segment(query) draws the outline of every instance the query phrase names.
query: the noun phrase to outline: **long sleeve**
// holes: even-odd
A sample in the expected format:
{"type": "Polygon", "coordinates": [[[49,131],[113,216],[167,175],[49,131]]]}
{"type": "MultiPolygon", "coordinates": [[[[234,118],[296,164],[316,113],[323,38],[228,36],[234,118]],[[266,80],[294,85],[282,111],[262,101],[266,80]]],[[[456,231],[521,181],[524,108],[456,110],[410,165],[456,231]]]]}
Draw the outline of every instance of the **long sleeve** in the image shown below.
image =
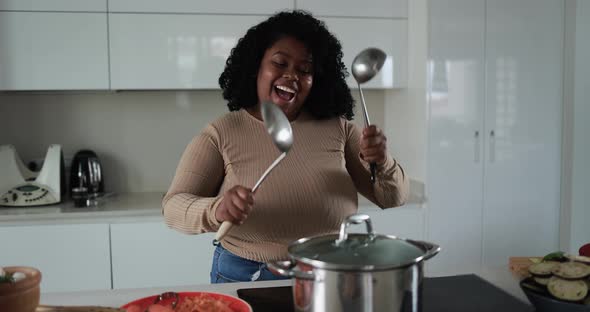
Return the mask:
{"type": "Polygon", "coordinates": [[[163,212],[166,224],[170,227],[187,234],[193,234],[216,231],[220,224],[215,217],[215,210],[221,199],[218,193],[224,178],[224,162],[219,147],[219,137],[214,127],[209,125],[202,133],[194,138],[187,146],[182,156],[170,187],[162,202],[163,212]]]}
{"type": "Polygon", "coordinates": [[[344,129],[346,137],[345,153],[346,167],[354,182],[357,189],[361,194],[381,208],[390,208],[403,205],[407,200],[409,196],[409,181],[403,169],[396,160],[388,154],[385,163],[376,167],[376,180],[373,185],[370,180],[370,173],[369,164],[363,161],[360,157],[360,146],[361,128],[350,122],[344,121],[344,129]]]}

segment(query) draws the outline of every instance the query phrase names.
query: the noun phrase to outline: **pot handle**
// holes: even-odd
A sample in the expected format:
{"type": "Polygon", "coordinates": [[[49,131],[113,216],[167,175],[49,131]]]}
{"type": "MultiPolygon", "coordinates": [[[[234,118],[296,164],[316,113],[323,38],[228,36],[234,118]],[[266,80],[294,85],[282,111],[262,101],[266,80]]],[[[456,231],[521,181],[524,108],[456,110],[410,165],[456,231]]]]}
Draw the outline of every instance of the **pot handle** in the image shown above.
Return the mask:
{"type": "Polygon", "coordinates": [[[302,271],[297,268],[295,262],[289,260],[284,261],[275,261],[267,263],[268,269],[275,274],[287,277],[293,277],[301,279],[311,280],[315,280],[315,275],[310,271],[302,271]]]}
{"type": "Polygon", "coordinates": [[[433,257],[438,254],[441,250],[441,248],[439,245],[423,241],[417,241],[411,240],[414,244],[422,246],[425,250],[425,252],[423,260],[427,260],[433,257]]]}
{"type": "Polygon", "coordinates": [[[342,223],[340,228],[339,237],[335,242],[336,245],[339,245],[348,239],[347,227],[353,224],[357,224],[366,223],[367,232],[371,240],[375,237],[375,233],[372,226],[372,223],[369,216],[365,214],[353,214],[346,218],[342,223]]]}

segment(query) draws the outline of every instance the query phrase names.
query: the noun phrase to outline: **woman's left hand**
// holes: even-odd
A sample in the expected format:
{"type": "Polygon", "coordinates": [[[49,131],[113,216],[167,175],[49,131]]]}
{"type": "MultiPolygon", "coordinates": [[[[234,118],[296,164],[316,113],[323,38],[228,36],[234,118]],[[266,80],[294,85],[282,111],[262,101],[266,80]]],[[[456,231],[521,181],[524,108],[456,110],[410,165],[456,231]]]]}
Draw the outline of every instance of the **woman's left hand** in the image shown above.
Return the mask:
{"type": "Polygon", "coordinates": [[[361,157],[365,162],[370,163],[375,163],[379,165],[383,164],[386,160],[387,155],[386,148],[386,143],[387,139],[383,133],[381,129],[374,125],[371,125],[363,129],[361,136],[360,145],[360,149],[361,157]]]}

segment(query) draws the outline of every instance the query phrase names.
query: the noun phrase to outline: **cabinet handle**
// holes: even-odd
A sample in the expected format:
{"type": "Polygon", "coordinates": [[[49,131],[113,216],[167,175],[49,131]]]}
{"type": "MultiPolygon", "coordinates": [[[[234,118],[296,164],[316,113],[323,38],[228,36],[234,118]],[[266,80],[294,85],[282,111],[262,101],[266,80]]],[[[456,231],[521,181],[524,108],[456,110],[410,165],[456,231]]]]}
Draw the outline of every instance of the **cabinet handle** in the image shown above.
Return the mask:
{"type": "Polygon", "coordinates": [[[479,163],[480,159],[480,142],[479,131],[475,131],[474,136],[474,161],[475,163],[479,163]]]}
{"type": "Polygon", "coordinates": [[[494,162],[495,160],[495,142],[495,132],[496,131],[492,130],[490,132],[490,152],[489,159],[490,157],[490,162],[494,162]]]}

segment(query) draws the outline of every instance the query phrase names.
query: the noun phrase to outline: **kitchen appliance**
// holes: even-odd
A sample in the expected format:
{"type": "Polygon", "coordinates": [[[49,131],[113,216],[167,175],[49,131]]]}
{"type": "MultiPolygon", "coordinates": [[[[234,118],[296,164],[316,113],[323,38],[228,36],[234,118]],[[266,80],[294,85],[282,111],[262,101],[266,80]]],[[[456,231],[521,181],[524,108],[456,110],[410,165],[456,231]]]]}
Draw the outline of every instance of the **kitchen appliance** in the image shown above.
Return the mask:
{"type": "Polygon", "coordinates": [[[104,180],[102,166],[96,153],[90,150],[79,150],[74,156],[70,168],[70,193],[75,202],[76,206],[83,206],[82,203],[87,203],[87,199],[96,198],[104,194],[104,180]]]}
{"type": "MultiPolygon", "coordinates": [[[[497,312],[501,311],[520,312],[530,312],[534,311],[541,312],[541,310],[535,310],[522,298],[514,297],[514,293],[498,287],[475,274],[461,275],[438,277],[424,277],[422,292],[423,312],[497,312]]],[[[237,295],[251,305],[255,312],[294,312],[292,286],[267,287],[271,285],[266,284],[265,286],[252,285],[253,288],[237,288],[237,295]]],[[[409,304],[404,306],[403,312],[410,311],[409,304]]],[[[503,268],[499,268],[498,273],[503,272],[503,268]]],[[[351,309],[345,309],[342,311],[356,311],[351,309]]],[[[513,284],[509,282],[506,286],[513,284]]]]}
{"type": "Polygon", "coordinates": [[[421,311],[421,302],[423,271],[423,262],[433,257],[440,251],[440,247],[434,244],[389,236],[374,234],[369,216],[362,214],[356,214],[349,217],[342,223],[339,235],[324,235],[300,239],[289,245],[288,250],[291,260],[268,263],[268,269],[279,275],[293,277],[293,294],[295,311],[354,311],[363,312],[404,311],[404,305],[409,306],[409,311],[416,312],[421,311]],[[358,233],[352,234],[347,233],[348,225],[366,223],[367,234],[358,233]]]}
{"type": "Polygon", "coordinates": [[[34,206],[54,204],[60,202],[65,194],[66,189],[65,184],[63,155],[61,146],[57,144],[51,144],[48,149],[43,164],[42,169],[38,172],[29,170],[19,157],[14,146],[10,145],[4,145],[0,146],[0,206],[34,206]]]}

